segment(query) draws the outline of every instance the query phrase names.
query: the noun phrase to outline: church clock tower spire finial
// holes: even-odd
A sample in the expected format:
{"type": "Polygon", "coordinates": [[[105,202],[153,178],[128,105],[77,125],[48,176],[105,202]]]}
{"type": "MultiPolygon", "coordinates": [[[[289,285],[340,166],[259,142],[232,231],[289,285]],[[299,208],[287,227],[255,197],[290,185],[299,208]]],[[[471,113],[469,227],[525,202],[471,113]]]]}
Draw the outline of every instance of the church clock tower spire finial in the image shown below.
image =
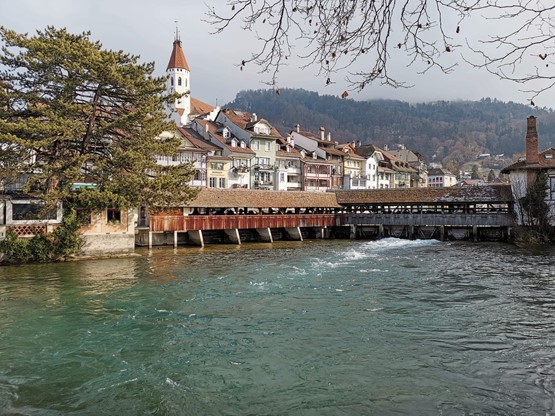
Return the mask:
{"type": "Polygon", "coordinates": [[[167,89],[170,94],[176,93],[181,95],[175,101],[171,109],[171,118],[175,120],[178,125],[184,125],[189,123],[189,117],[191,109],[190,87],[190,70],[181,46],[180,34],[178,28],[177,21],[175,21],[176,25],[175,36],[171,55],[166,72],[168,76],[167,89]]]}
{"type": "Polygon", "coordinates": [[[176,25],[175,36],[174,42],[175,41],[176,41],[180,43],[181,43],[179,35],[178,21],[176,21],[178,20],[174,21],[176,25]]]}

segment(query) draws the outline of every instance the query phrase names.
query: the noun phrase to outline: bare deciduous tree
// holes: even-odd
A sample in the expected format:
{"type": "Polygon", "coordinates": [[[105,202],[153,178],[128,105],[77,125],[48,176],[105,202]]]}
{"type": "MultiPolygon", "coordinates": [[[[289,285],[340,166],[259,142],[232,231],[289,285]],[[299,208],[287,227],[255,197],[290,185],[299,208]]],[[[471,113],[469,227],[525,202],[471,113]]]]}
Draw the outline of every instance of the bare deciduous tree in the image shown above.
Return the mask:
{"type": "Polygon", "coordinates": [[[466,50],[465,56],[456,58],[488,71],[501,78],[526,85],[532,101],[538,94],[555,86],[555,74],[550,66],[552,62],[551,53],[555,46],[555,7],[550,0],[227,0],[226,6],[209,6],[206,20],[213,25],[215,33],[223,32],[236,22],[241,22],[243,29],[255,32],[261,46],[249,57],[244,57],[238,65],[242,68],[249,63],[260,65],[261,71],[270,75],[268,83],[277,88],[279,70],[293,54],[294,45],[302,48],[298,56],[304,59],[303,67],[315,66],[326,83],[331,83],[334,75],[344,70],[351,89],[360,91],[374,81],[397,87],[408,86],[404,81],[391,74],[391,54],[397,48],[410,58],[410,65],[417,63],[419,72],[426,72],[433,67],[448,74],[454,67],[452,53],[466,50]],[[483,38],[470,36],[476,34],[473,26],[477,19],[484,20],[493,31],[483,38]],[[362,70],[352,70],[355,63],[364,65],[362,70]]]}

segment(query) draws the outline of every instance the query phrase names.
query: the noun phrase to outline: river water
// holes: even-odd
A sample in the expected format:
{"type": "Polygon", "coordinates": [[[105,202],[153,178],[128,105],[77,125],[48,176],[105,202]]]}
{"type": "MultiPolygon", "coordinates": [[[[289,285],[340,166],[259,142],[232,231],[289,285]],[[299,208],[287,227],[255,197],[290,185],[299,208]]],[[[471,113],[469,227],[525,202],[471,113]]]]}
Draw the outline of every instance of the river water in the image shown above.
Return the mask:
{"type": "Polygon", "coordinates": [[[332,240],[171,249],[140,251],[137,257],[0,268],[0,414],[19,415],[549,415],[555,415],[555,252],[552,247],[537,251],[500,244],[385,239],[371,242],[332,240]]]}

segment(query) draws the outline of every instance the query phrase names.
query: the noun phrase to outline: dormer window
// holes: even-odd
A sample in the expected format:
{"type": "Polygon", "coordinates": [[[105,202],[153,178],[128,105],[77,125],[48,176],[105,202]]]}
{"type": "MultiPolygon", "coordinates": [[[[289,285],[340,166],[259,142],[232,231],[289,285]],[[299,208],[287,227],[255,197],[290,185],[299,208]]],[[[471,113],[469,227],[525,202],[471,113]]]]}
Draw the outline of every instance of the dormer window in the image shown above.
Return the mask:
{"type": "Polygon", "coordinates": [[[546,153],[545,155],[545,159],[553,159],[553,154],[551,153],[546,153]]]}
{"type": "Polygon", "coordinates": [[[315,159],[317,159],[317,155],[316,152],[313,152],[312,154],[312,158],[315,159]]]}
{"type": "Polygon", "coordinates": [[[301,150],[300,152],[303,159],[304,158],[306,157],[306,153],[305,150],[301,150]]]}
{"type": "Polygon", "coordinates": [[[254,127],[254,132],[257,134],[261,134],[268,135],[270,134],[270,130],[269,126],[263,123],[257,123],[254,127]]]}
{"type": "Polygon", "coordinates": [[[231,145],[232,147],[236,147],[238,146],[238,142],[234,137],[231,141],[231,145]]]}
{"type": "Polygon", "coordinates": [[[240,147],[242,148],[246,148],[246,143],[243,141],[240,142],[240,147]]]}
{"type": "Polygon", "coordinates": [[[230,131],[226,128],[224,128],[223,133],[222,133],[224,138],[226,139],[230,138],[230,131]]]}

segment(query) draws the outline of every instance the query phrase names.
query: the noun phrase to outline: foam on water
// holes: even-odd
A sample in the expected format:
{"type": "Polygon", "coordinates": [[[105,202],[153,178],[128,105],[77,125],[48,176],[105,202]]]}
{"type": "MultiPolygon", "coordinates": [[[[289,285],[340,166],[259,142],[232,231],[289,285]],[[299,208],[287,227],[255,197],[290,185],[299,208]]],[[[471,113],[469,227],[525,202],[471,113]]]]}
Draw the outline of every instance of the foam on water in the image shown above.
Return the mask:
{"type": "Polygon", "coordinates": [[[220,248],[218,252],[196,249],[156,250],[154,256],[133,258],[121,281],[94,278],[97,262],[74,262],[35,266],[5,267],[0,282],[0,414],[73,415],[203,414],[348,415],[412,415],[454,414],[553,415],[555,408],[555,269],[552,254],[529,253],[508,245],[483,243],[478,244],[386,239],[372,242],[336,240],[268,245],[268,249],[220,248]],[[21,272],[25,279],[7,278],[21,272]]]}

